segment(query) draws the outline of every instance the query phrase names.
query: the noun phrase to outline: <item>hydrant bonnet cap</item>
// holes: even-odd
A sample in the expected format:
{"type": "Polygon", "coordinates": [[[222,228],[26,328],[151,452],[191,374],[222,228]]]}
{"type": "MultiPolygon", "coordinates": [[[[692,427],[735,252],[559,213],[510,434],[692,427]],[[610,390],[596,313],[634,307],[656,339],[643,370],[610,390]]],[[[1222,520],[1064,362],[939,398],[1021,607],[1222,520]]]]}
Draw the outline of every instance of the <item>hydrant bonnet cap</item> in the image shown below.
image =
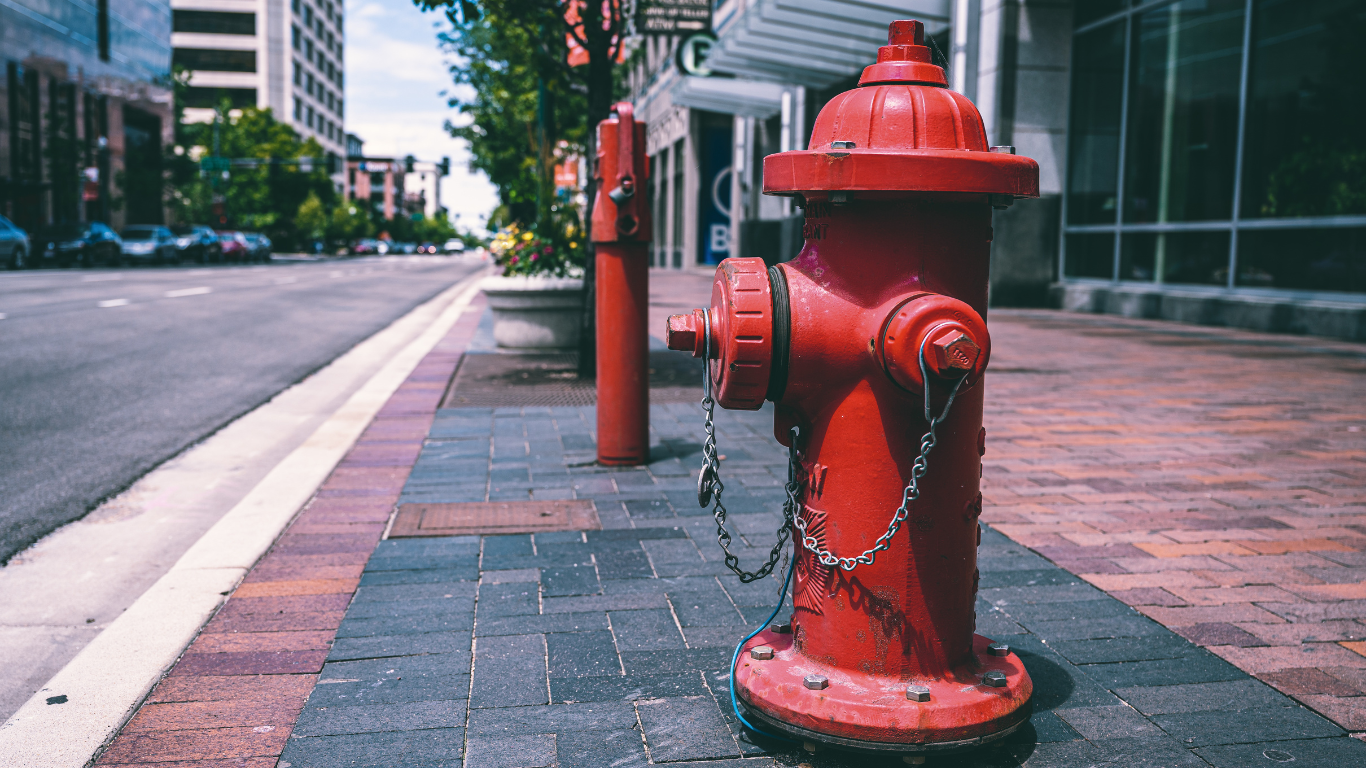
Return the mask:
{"type": "Polygon", "coordinates": [[[787,195],[837,191],[900,193],[911,192],[957,193],[1038,197],[1038,163],[1027,157],[990,152],[983,120],[971,99],[947,88],[943,70],[931,62],[930,49],[924,45],[924,26],[919,21],[895,21],[890,25],[889,44],[878,49],[878,61],[865,69],[858,87],[834,97],[821,109],[811,132],[809,148],[770,155],[764,159],[763,184],[765,194],[787,195]]]}

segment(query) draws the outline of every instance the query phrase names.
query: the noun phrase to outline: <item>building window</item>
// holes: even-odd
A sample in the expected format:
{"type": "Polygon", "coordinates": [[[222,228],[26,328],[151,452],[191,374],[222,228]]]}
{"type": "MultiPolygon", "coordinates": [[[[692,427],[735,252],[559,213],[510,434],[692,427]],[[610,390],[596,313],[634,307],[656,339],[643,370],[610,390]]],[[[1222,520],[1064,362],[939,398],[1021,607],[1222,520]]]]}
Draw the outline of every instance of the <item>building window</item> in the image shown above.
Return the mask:
{"type": "Polygon", "coordinates": [[[176,48],[173,52],[173,63],[193,71],[256,72],[256,50],[229,50],[186,48],[176,48]]]}
{"type": "Polygon", "coordinates": [[[306,79],[305,92],[312,97],[314,95],[315,83],[313,75],[311,73],[306,75],[306,79]]]}
{"type": "Polygon", "coordinates": [[[314,121],[315,113],[312,106],[306,106],[306,112],[305,123],[311,130],[314,126],[314,121]]]}
{"type": "Polygon", "coordinates": [[[303,106],[302,101],[299,97],[294,97],[293,101],[294,107],[293,114],[294,120],[298,121],[302,119],[303,106]]]}
{"type": "Polygon", "coordinates": [[[304,43],[305,47],[305,59],[311,63],[314,63],[314,46],[311,39],[305,39],[304,43]]]}
{"type": "Polygon", "coordinates": [[[301,12],[300,0],[291,0],[291,8],[294,14],[298,16],[301,12]]]}
{"type": "Polygon", "coordinates": [[[1366,25],[1366,7],[1358,0],[1319,0],[1301,4],[1282,0],[1187,0],[1159,5],[1135,3],[1128,11],[1120,0],[1078,6],[1074,39],[1062,268],[1063,277],[1250,288],[1366,292],[1366,132],[1361,130],[1366,108],[1352,62],[1363,60],[1358,32],[1366,25]]]}
{"type": "Polygon", "coordinates": [[[252,36],[256,34],[255,13],[247,13],[184,10],[175,9],[173,13],[173,32],[221,34],[252,36]]]}
{"type": "Polygon", "coordinates": [[[302,85],[303,79],[303,71],[302,64],[297,60],[293,60],[293,84],[297,86],[302,85]]]}
{"type": "Polygon", "coordinates": [[[342,118],[344,118],[344,99],[339,98],[337,104],[337,115],[342,118]]]}
{"type": "Polygon", "coordinates": [[[257,103],[257,93],[255,88],[227,88],[190,86],[185,89],[182,105],[191,108],[217,108],[227,99],[230,108],[237,109],[255,107],[257,103]]]}
{"type": "Polygon", "coordinates": [[[312,29],[314,18],[313,9],[309,6],[305,6],[304,9],[303,16],[305,27],[312,29]]]}
{"type": "Polygon", "coordinates": [[[97,0],[96,15],[96,31],[98,54],[99,59],[106,62],[111,60],[110,41],[109,10],[109,0],[97,0]]]}
{"type": "Polygon", "coordinates": [[[296,25],[291,25],[291,41],[293,49],[298,50],[301,48],[301,29],[296,25]]]}

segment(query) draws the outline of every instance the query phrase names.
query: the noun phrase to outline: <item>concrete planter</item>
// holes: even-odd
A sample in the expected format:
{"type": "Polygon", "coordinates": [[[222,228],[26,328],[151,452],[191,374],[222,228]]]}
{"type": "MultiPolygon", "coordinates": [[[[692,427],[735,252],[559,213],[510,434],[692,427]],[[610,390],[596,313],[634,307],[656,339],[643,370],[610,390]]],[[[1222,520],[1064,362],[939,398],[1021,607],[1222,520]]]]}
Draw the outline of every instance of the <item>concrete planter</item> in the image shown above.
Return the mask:
{"type": "Polygon", "coordinates": [[[573,349],[578,345],[584,288],[581,278],[527,277],[498,277],[484,279],[479,285],[486,296],[494,318],[493,338],[499,347],[514,349],[547,350],[573,349]]]}

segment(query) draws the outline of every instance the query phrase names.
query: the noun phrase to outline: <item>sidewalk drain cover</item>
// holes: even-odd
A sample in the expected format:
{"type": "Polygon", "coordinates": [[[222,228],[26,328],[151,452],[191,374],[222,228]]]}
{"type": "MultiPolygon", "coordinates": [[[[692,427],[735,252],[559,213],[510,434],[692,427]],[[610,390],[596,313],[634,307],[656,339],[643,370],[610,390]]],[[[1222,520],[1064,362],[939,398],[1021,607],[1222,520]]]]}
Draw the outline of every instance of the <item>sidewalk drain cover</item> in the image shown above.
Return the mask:
{"type": "MultiPolygon", "coordinates": [[[[527,354],[471,353],[465,355],[442,404],[442,408],[481,407],[523,407],[590,406],[596,403],[596,383],[577,377],[577,354],[527,354]]],[[[696,402],[701,399],[701,361],[675,351],[655,350],[649,353],[650,399],[651,403],[696,402]]]]}
{"type": "Polygon", "coordinates": [[[388,538],[529,533],[556,531],[599,530],[601,526],[592,500],[553,500],[545,501],[443,503],[422,504],[410,503],[400,505],[394,524],[388,538]]]}

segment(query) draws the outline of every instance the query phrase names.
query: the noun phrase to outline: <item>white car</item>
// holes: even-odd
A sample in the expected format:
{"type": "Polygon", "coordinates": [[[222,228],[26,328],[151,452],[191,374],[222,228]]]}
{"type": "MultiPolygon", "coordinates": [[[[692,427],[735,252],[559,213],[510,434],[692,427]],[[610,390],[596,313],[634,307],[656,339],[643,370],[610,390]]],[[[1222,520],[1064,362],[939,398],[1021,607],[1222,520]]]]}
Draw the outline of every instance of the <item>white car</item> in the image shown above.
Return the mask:
{"type": "Polygon", "coordinates": [[[442,248],[443,252],[448,254],[455,253],[463,253],[466,248],[465,244],[461,239],[453,238],[446,241],[442,248]]]}

